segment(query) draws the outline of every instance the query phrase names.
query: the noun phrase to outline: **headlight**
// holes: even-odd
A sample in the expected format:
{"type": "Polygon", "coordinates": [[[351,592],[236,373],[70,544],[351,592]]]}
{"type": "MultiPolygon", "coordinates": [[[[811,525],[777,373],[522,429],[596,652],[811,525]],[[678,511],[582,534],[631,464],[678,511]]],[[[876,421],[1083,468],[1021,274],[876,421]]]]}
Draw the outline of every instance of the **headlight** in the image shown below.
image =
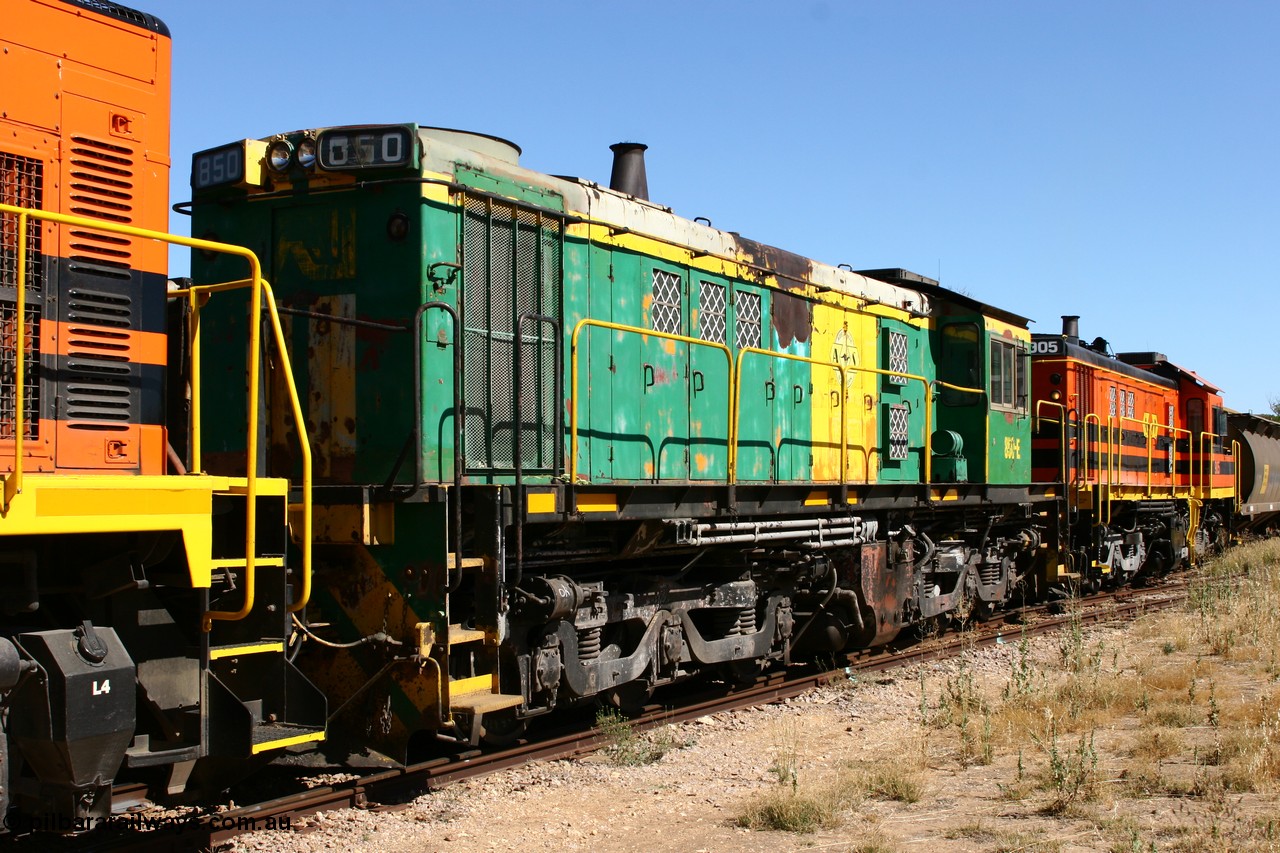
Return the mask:
{"type": "Polygon", "coordinates": [[[273,171],[282,172],[288,168],[293,150],[291,145],[286,140],[279,140],[270,144],[267,151],[267,159],[268,165],[273,171]]]}
{"type": "Polygon", "coordinates": [[[303,139],[298,146],[296,154],[298,165],[305,169],[310,169],[314,166],[316,159],[316,145],[314,139],[303,139]]]}

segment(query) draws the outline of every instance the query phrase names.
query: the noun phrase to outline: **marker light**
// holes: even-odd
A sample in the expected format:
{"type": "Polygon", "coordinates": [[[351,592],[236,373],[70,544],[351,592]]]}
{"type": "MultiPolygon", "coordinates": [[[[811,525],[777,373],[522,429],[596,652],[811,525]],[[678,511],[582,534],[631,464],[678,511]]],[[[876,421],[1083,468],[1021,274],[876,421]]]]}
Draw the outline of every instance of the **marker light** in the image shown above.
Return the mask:
{"type": "Polygon", "coordinates": [[[267,151],[267,158],[268,166],[274,171],[283,173],[289,166],[293,150],[291,145],[286,140],[279,140],[270,144],[267,151]]]}
{"type": "Polygon", "coordinates": [[[310,169],[314,166],[316,159],[316,145],[314,140],[308,138],[300,141],[296,153],[298,164],[305,169],[310,169]]]}

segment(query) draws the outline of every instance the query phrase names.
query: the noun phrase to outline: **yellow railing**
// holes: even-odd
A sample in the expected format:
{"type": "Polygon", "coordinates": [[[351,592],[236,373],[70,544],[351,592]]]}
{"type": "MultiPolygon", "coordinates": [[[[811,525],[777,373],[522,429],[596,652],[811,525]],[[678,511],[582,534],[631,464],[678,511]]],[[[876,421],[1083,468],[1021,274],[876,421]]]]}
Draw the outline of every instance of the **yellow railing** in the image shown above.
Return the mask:
{"type": "MultiPolygon", "coordinates": [[[[312,454],[287,348],[287,344],[269,283],[259,275],[254,278],[210,285],[196,285],[172,292],[174,296],[187,297],[190,310],[188,317],[191,346],[191,410],[192,428],[191,447],[192,469],[199,471],[201,463],[201,377],[200,314],[202,298],[213,294],[252,287],[265,298],[253,306],[251,317],[261,317],[261,304],[266,303],[297,430],[301,454],[302,527],[300,534],[302,557],[302,584],[299,596],[289,607],[289,612],[301,612],[309,602],[312,578],[312,454]]],[[[249,387],[249,435],[247,439],[249,466],[248,499],[252,508],[255,494],[258,414],[256,403],[258,393],[259,371],[255,368],[261,359],[260,322],[254,319],[250,330],[249,387]]],[[[209,611],[204,618],[205,630],[209,630],[213,620],[235,621],[244,618],[253,610],[255,595],[253,551],[248,551],[245,584],[245,599],[238,611],[209,611]]]]}
{"type": "Polygon", "coordinates": [[[848,476],[847,441],[847,388],[845,378],[847,368],[835,362],[829,362],[789,353],[784,353],[753,347],[743,347],[739,352],[731,384],[733,388],[733,397],[729,427],[729,446],[728,475],[730,483],[737,483],[737,461],[739,446],[739,435],[741,408],[740,404],[742,367],[745,356],[749,354],[756,354],[779,359],[796,361],[833,369],[839,371],[841,392],[840,401],[841,414],[840,423],[840,483],[848,476]]]}
{"type": "Polygon", "coordinates": [[[1233,500],[1238,503],[1241,492],[1241,487],[1240,445],[1239,441],[1232,439],[1232,446],[1233,472],[1234,473],[1233,484],[1234,495],[1233,500]]]}
{"type": "Polygon", "coordinates": [[[1033,437],[1045,419],[1040,413],[1042,406],[1052,406],[1059,410],[1060,416],[1057,422],[1060,427],[1060,455],[1062,478],[1064,485],[1069,484],[1071,479],[1067,464],[1068,452],[1067,415],[1065,406],[1059,402],[1041,399],[1036,401],[1036,405],[1033,415],[1033,437]]]}
{"type": "MultiPolygon", "coordinates": [[[[262,277],[260,262],[251,250],[229,244],[171,234],[85,217],[0,204],[0,213],[16,216],[18,231],[15,286],[16,294],[15,339],[17,352],[15,362],[15,453],[13,471],[4,478],[3,504],[0,511],[7,511],[12,500],[21,493],[23,473],[25,350],[25,272],[27,264],[27,230],[29,220],[34,219],[239,257],[247,262],[251,275],[242,281],[225,285],[199,286],[178,293],[190,297],[198,318],[198,293],[251,287],[251,294],[246,492],[246,555],[245,602],[239,611],[205,613],[203,624],[208,631],[213,620],[241,620],[252,610],[255,589],[257,462],[259,364],[261,360],[260,320],[264,292],[271,293],[262,277]]],[[[303,591],[291,609],[302,609],[310,593],[311,577],[310,544],[310,448],[273,298],[267,301],[289,386],[304,463],[303,487],[304,515],[303,591]]],[[[193,318],[192,353],[192,469],[199,471],[199,353],[198,320],[193,318]]]]}
{"type": "MultiPolygon", "coordinates": [[[[572,485],[577,482],[578,446],[578,430],[579,372],[578,349],[580,333],[586,328],[591,327],[608,329],[614,331],[708,347],[722,352],[725,356],[730,388],[727,394],[727,416],[732,417],[733,360],[731,352],[725,344],[693,338],[681,335],[619,324],[587,317],[576,324],[572,333],[570,348],[571,379],[570,402],[570,436],[569,481],[572,485]]],[[[655,464],[655,477],[659,472],[655,464]]]]}
{"type": "MultiPolygon", "coordinates": [[[[754,353],[840,369],[842,378],[846,372],[861,372],[879,375],[891,375],[909,381],[918,381],[924,385],[925,428],[924,435],[924,482],[931,483],[931,433],[932,417],[931,382],[923,376],[885,369],[866,367],[843,367],[835,363],[757,348],[742,348],[736,368],[732,354],[726,344],[590,318],[586,318],[576,323],[570,339],[570,440],[568,474],[570,483],[577,483],[579,448],[579,344],[582,331],[591,327],[708,347],[722,352],[727,359],[729,390],[728,422],[730,426],[728,483],[736,482],[738,436],[735,426],[738,416],[741,361],[743,354],[754,353]]],[[[846,473],[847,455],[847,414],[842,419],[842,472],[846,473]]],[[[956,390],[982,393],[981,389],[972,389],[948,385],[956,390]]],[[[847,390],[840,403],[847,413],[847,390]]]]}
{"type": "MultiPolygon", "coordinates": [[[[986,464],[984,472],[984,480],[990,482],[990,465],[993,454],[990,444],[991,413],[988,409],[987,416],[983,418],[984,430],[984,445],[983,458],[986,464]]],[[[934,380],[931,386],[963,393],[968,393],[983,396],[987,393],[985,389],[957,385],[940,380],[934,380]]],[[[931,441],[931,431],[928,436],[931,441]]]]}
{"type": "MultiPolygon", "coordinates": [[[[1201,455],[1199,469],[1201,473],[1201,487],[1200,498],[1205,499],[1212,497],[1213,481],[1213,439],[1221,439],[1225,437],[1215,433],[1204,431],[1199,434],[1199,448],[1201,455]],[[1209,439],[1209,448],[1207,454],[1204,449],[1206,439],[1209,439]]],[[[1194,451],[1192,457],[1194,465],[1194,451]]]]}

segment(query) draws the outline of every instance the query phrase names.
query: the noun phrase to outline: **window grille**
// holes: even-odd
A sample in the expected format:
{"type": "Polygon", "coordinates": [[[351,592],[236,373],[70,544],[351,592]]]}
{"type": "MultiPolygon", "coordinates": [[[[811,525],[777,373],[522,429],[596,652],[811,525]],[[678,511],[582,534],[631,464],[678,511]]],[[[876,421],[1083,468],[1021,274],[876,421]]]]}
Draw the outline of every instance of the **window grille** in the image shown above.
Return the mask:
{"type": "Polygon", "coordinates": [[[739,291],[735,295],[735,333],[736,345],[739,349],[746,348],[760,348],[762,338],[761,333],[762,319],[761,296],[757,294],[739,291]]]}
{"type": "Polygon", "coordinates": [[[726,340],[726,289],[723,285],[701,280],[699,294],[699,335],[702,340],[725,344],[726,340]]]}
{"type": "Polygon", "coordinates": [[[890,331],[888,335],[888,366],[891,373],[888,377],[888,382],[899,385],[904,385],[907,381],[905,374],[909,373],[908,348],[908,338],[906,334],[900,332],[890,331]]]}
{"type": "Polygon", "coordinates": [[[682,325],[681,310],[681,277],[677,274],[654,268],[652,275],[652,289],[653,301],[651,309],[652,328],[656,331],[672,334],[681,334],[682,325]]]}
{"type": "Polygon", "coordinates": [[[892,460],[907,460],[909,449],[909,410],[905,404],[893,404],[889,407],[889,440],[888,457],[892,460]]]}

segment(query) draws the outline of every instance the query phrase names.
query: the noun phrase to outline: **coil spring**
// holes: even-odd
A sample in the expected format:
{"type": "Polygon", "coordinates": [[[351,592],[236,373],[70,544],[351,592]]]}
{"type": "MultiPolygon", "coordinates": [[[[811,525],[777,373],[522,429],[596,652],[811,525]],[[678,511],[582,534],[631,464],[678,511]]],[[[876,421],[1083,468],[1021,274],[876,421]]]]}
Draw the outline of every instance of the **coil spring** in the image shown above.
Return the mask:
{"type": "Polygon", "coordinates": [[[757,615],[755,606],[743,608],[737,615],[736,626],[737,633],[741,635],[747,635],[756,633],[757,629],[757,615]]]}
{"type": "Polygon", "coordinates": [[[980,565],[979,571],[981,582],[985,585],[992,585],[998,583],[1001,578],[1003,567],[1003,562],[998,560],[990,561],[984,560],[980,565]]]}
{"type": "Polygon", "coordinates": [[[603,626],[597,626],[578,633],[578,658],[583,661],[595,659],[601,654],[602,644],[603,626]]]}

